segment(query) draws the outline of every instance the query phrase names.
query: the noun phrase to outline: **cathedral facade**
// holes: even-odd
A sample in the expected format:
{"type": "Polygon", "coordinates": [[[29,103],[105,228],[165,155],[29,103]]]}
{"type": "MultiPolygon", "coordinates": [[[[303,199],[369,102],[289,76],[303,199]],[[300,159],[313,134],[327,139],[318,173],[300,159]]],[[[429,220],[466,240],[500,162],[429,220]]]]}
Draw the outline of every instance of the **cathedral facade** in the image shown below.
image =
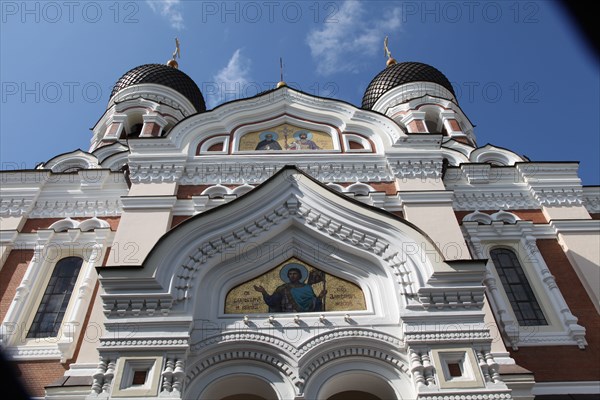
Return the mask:
{"type": "Polygon", "coordinates": [[[171,60],[167,65],[147,64],[128,71],[115,84],[108,106],[94,127],[90,150],[60,154],[35,169],[1,172],[0,311],[2,348],[33,398],[58,399],[383,399],[558,399],[565,395],[583,399],[600,394],[600,188],[581,186],[576,162],[534,162],[501,147],[477,145],[473,125],[461,109],[449,80],[435,67],[415,62],[396,63],[392,58],[365,90],[361,107],[297,91],[280,82],[276,89],[207,110],[199,87],[171,60]]]}

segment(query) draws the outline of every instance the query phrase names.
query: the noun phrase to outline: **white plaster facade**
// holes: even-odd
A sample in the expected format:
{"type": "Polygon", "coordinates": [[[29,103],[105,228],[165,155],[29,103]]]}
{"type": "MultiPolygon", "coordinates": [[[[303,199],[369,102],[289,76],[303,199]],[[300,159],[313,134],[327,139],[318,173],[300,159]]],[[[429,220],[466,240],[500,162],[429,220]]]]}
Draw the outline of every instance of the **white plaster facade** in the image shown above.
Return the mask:
{"type": "Polygon", "coordinates": [[[589,216],[598,212],[599,191],[581,186],[575,163],[532,163],[509,151],[489,145],[477,149],[473,128],[450,93],[435,82],[402,85],[385,92],[370,112],[336,100],[319,98],[285,87],[198,114],[185,96],[166,86],[148,84],[129,86],[114,96],[94,129],[90,151],[61,154],[35,170],[2,173],[1,245],[3,265],[13,249],[32,249],[41,254],[55,244],[60,254],[80,255],[85,260],[59,336],[53,343],[33,344],[22,338],[53,268],[53,258],[32,258],[2,321],[2,346],[17,360],[72,360],[64,376],[82,378],[87,384],[46,386],[46,399],[324,399],[366,395],[381,399],[485,399],[533,398],[534,393],[548,393],[548,384],[537,387],[531,372],[503,375],[502,366],[517,366],[510,352],[526,346],[572,346],[587,351],[586,329],[571,310],[535,245],[537,239],[558,239],[593,304],[598,308],[600,221],[589,216]],[[265,272],[293,256],[357,285],[364,292],[367,308],[359,311],[298,313],[224,314],[225,297],[230,289],[265,272]],[[488,253],[495,245],[514,249],[525,264],[525,273],[551,323],[530,341],[515,317],[488,253]],[[240,151],[239,145],[242,135],[284,123],[331,134],[333,148],[329,151],[281,152],[240,151]],[[159,125],[159,136],[121,139],[124,130],[139,122],[159,125]],[[434,118],[447,133],[411,132],[410,122],[418,118],[431,124],[434,118]],[[515,212],[535,209],[547,217],[547,224],[520,219],[515,212]],[[23,231],[28,219],[58,219],[42,229],[23,231]],[[181,196],[181,187],[202,188],[190,196],[181,196]],[[111,229],[103,217],[119,217],[118,227],[111,229]],[[135,371],[144,371],[144,383],[135,383],[135,371]],[[174,228],[174,219],[189,217],[174,228]],[[99,286],[95,299],[91,294],[97,281],[99,286]],[[87,310],[90,323],[81,326],[87,310]],[[382,181],[393,193],[378,188],[382,181]],[[457,212],[468,214],[458,221],[457,212]]]}

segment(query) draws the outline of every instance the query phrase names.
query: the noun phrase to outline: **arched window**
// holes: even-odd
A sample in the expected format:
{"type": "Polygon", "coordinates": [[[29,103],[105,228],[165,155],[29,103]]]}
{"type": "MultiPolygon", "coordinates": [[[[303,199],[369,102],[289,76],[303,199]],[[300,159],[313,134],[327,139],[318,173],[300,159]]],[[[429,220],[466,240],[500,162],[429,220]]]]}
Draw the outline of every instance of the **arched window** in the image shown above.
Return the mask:
{"type": "Polygon", "coordinates": [[[520,263],[515,253],[511,250],[503,248],[498,248],[490,251],[490,256],[492,260],[518,322],[522,326],[531,326],[548,325],[547,321],[537,300],[520,263]]]}
{"type": "Polygon", "coordinates": [[[26,338],[35,338],[56,337],[59,331],[80,270],[84,259],[77,257],[68,257],[62,259],[56,264],[30,328],[26,338]]]}

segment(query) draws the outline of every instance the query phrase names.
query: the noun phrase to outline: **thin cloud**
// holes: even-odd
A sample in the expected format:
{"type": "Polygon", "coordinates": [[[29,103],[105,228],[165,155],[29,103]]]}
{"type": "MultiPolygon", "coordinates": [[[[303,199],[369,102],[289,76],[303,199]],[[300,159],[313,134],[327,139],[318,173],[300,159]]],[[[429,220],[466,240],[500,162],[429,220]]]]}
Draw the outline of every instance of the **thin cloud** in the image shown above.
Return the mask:
{"type": "Polygon", "coordinates": [[[213,87],[207,92],[207,97],[209,108],[214,108],[216,105],[243,97],[248,88],[250,67],[250,60],[242,55],[241,49],[237,49],[233,54],[225,67],[220,70],[214,77],[213,87]]]}
{"type": "Polygon", "coordinates": [[[166,18],[174,29],[181,30],[184,28],[184,22],[182,13],[180,9],[181,4],[181,0],[147,0],[146,2],[152,10],[153,12],[158,14],[166,18]]]}
{"type": "Polygon", "coordinates": [[[383,17],[369,17],[362,3],[358,1],[347,1],[342,3],[337,13],[332,17],[332,21],[324,23],[322,28],[313,30],[307,35],[307,41],[313,58],[317,64],[317,72],[323,75],[329,75],[339,71],[358,72],[364,56],[373,56],[379,53],[383,54],[383,38],[401,26],[401,11],[399,7],[387,11],[383,17]]]}

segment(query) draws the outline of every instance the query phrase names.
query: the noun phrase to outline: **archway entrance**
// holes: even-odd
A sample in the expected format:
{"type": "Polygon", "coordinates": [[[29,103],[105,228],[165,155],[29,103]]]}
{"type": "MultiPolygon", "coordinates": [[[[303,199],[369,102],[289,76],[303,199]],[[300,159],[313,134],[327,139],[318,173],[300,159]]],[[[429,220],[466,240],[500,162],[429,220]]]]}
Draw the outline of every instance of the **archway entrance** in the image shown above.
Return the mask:
{"type": "Polygon", "coordinates": [[[222,400],[277,400],[278,396],[272,386],[264,380],[255,376],[233,375],[215,381],[208,385],[206,389],[200,394],[200,400],[213,400],[217,399],[222,400]]]}
{"type": "Polygon", "coordinates": [[[346,392],[341,392],[334,395],[328,398],[327,400],[383,400],[378,397],[372,394],[366,392],[360,391],[344,391],[346,392]]]}
{"type": "Polygon", "coordinates": [[[318,394],[318,399],[337,400],[381,400],[396,399],[397,396],[390,384],[384,377],[373,374],[366,371],[347,371],[335,375],[326,381],[322,386],[318,394]]]}

